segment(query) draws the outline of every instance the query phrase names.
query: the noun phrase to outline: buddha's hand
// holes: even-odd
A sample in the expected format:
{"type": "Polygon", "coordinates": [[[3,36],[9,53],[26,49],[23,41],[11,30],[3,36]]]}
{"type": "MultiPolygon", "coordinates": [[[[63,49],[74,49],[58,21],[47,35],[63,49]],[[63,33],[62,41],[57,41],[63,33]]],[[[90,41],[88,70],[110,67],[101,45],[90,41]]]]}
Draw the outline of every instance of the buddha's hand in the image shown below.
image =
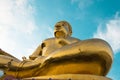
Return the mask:
{"type": "Polygon", "coordinates": [[[66,45],[70,44],[71,43],[67,40],[63,38],[58,38],[57,41],[57,43],[63,46],[66,45]]]}

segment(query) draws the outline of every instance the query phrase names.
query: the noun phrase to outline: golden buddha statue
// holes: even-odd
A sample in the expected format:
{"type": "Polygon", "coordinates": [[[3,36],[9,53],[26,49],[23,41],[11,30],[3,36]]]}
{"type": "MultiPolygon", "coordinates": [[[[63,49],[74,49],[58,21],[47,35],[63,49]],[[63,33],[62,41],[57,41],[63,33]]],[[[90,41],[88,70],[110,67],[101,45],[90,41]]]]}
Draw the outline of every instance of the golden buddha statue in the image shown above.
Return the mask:
{"type": "Polygon", "coordinates": [[[113,52],[109,44],[105,41],[100,39],[96,39],[80,40],[71,36],[72,34],[72,30],[71,26],[68,22],[64,21],[60,21],[55,24],[54,31],[54,35],[55,37],[44,40],[41,45],[39,45],[37,49],[29,57],[29,59],[27,59],[24,57],[23,56],[23,61],[20,61],[20,60],[5,52],[1,50],[0,51],[0,68],[4,73],[2,79],[4,79],[8,76],[11,76],[18,79],[46,79],[52,78],[59,79],[66,79],[70,78],[71,79],[98,80],[111,80],[108,78],[104,77],[108,72],[111,66],[113,59],[113,52]]]}

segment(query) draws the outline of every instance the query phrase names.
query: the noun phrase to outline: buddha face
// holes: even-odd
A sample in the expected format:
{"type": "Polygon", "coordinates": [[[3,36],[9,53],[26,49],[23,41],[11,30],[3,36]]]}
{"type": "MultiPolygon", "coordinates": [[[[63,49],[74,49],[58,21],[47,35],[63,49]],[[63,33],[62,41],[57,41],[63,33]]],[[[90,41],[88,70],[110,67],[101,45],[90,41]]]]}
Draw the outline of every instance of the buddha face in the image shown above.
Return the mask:
{"type": "Polygon", "coordinates": [[[70,29],[71,29],[69,24],[68,26],[68,23],[64,21],[60,21],[62,22],[58,22],[55,26],[54,30],[54,34],[56,38],[65,38],[71,35],[70,29]]]}

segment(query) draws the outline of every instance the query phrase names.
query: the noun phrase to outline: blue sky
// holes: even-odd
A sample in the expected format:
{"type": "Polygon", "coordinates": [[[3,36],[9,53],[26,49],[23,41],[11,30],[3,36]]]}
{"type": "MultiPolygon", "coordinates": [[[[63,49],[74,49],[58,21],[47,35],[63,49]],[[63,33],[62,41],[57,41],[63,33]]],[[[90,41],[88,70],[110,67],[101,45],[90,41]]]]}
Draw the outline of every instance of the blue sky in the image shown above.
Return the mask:
{"type": "Polygon", "coordinates": [[[119,70],[120,64],[120,35],[119,37],[120,31],[120,0],[0,0],[0,48],[5,51],[15,56],[20,59],[21,59],[22,56],[26,56],[28,59],[28,57],[37,47],[44,39],[48,38],[53,36],[53,30],[55,23],[61,20],[65,20],[69,22],[72,26],[73,31],[73,35],[71,36],[78,38],[82,40],[93,38],[100,38],[106,40],[110,44],[113,49],[114,53],[114,61],[111,69],[108,75],[106,75],[114,80],[119,80],[120,78],[120,68],[119,70]]]}

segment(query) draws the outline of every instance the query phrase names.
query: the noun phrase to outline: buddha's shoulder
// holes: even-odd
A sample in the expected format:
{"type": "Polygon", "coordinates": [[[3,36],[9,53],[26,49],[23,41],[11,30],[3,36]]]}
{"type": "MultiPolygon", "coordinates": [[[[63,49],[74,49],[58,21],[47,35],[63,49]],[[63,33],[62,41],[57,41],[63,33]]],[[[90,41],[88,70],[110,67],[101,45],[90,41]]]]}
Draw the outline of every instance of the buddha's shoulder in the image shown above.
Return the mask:
{"type": "Polygon", "coordinates": [[[43,42],[47,42],[54,41],[55,40],[54,36],[53,38],[48,38],[43,41],[43,42]]]}

